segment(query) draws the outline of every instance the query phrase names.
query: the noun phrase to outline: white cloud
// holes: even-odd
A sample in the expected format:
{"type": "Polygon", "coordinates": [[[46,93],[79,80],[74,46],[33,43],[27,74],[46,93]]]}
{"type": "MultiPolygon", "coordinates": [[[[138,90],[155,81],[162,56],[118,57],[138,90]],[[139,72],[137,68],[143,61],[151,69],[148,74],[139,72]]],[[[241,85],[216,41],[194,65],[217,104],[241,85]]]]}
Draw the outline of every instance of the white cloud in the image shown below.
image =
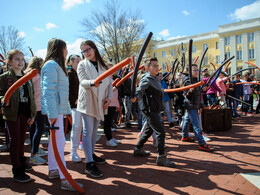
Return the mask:
{"type": "Polygon", "coordinates": [[[22,37],[22,38],[26,36],[25,32],[23,31],[19,32],[17,34],[18,37],[22,37]]]}
{"type": "Polygon", "coordinates": [[[70,42],[67,42],[68,56],[72,54],[80,55],[81,54],[80,45],[83,40],[84,42],[84,39],[80,38],[76,40],[76,41],[71,44],[68,43],[70,42]]]}
{"type": "Polygon", "coordinates": [[[168,29],[166,29],[158,33],[160,35],[164,37],[166,37],[170,35],[170,34],[168,29]]]}
{"type": "Polygon", "coordinates": [[[232,19],[233,20],[244,20],[254,18],[260,17],[260,0],[258,0],[253,3],[242,7],[241,8],[237,8],[234,13],[229,14],[228,17],[232,19]]]}
{"type": "Polygon", "coordinates": [[[58,26],[52,23],[47,23],[46,26],[47,29],[56,28],[58,28],[58,26]]]}
{"type": "Polygon", "coordinates": [[[35,54],[35,56],[41,57],[41,58],[45,59],[47,53],[47,49],[42,49],[38,50],[35,54]]]}
{"type": "Polygon", "coordinates": [[[187,15],[191,15],[189,14],[191,13],[186,10],[182,10],[182,14],[187,15]]]}
{"type": "Polygon", "coordinates": [[[36,31],[44,31],[44,29],[36,27],[34,27],[32,28],[36,31]]]}
{"type": "MultiPolygon", "coordinates": [[[[72,7],[78,4],[83,4],[84,3],[83,0],[63,0],[63,2],[62,9],[66,11],[67,10],[68,10],[72,7]]],[[[91,1],[89,0],[85,1],[88,3],[91,1]]]]}
{"type": "MultiPolygon", "coordinates": [[[[80,55],[81,53],[80,46],[81,42],[85,39],[80,38],[78,39],[74,42],[70,44],[69,42],[65,42],[67,43],[68,55],[67,57],[72,54],[80,55]]],[[[45,58],[47,53],[47,49],[39,49],[35,54],[35,56],[38,56],[43,58],[44,60],[45,58]]]]}
{"type": "Polygon", "coordinates": [[[179,35],[175,37],[170,37],[166,40],[171,40],[181,38],[182,37],[186,37],[184,36],[179,35]]]}

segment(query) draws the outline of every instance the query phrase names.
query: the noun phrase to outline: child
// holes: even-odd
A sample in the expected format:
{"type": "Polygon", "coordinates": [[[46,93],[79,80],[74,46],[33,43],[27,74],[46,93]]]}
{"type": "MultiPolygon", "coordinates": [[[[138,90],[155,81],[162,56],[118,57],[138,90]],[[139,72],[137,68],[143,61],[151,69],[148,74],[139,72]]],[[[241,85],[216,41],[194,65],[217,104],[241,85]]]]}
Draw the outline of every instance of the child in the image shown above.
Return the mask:
{"type": "Polygon", "coordinates": [[[40,77],[41,70],[40,66],[42,65],[43,61],[43,59],[39,57],[35,56],[30,61],[26,70],[26,72],[28,72],[33,69],[37,69],[38,73],[32,80],[34,92],[34,96],[36,107],[37,114],[35,120],[35,122],[31,125],[30,132],[30,138],[32,150],[31,151],[30,163],[35,165],[39,165],[46,164],[46,160],[40,157],[42,156],[46,156],[47,154],[45,151],[40,148],[39,147],[41,137],[44,131],[44,126],[47,119],[46,116],[41,114],[41,75],[40,77]]]}
{"type": "MultiPolygon", "coordinates": [[[[242,98],[240,99],[242,99],[243,95],[243,86],[242,84],[238,84],[237,86],[237,83],[241,82],[240,78],[240,74],[236,74],[235,77],[235,78],[232,82],[232,83],[234,87],[233,96],[238,99],[242,98]]],[[[239,117],[241,116],[237,113],[238,101],[236,100],[231,100],[233,101],[232,112],[232,116],[235,117],[239,117]]]]}
{"type": "MultiPolygon", "coordinates": [[[[67,49],[66,44],[62,39],[51,38],[48,43],[47,52],[41,72],[41,93],[42,97],[41,101],[42,113],[48,116],[49,121],[51,126],[59,127],[59,130],[56,131],[56,136],[53,138],[56,139],[57,147],[59,153],[62,161],[66,168],[66,164],[64,156],[65,139],[63,119],[64,115],[70,114],[69,100],[69,82],[68,77],[65,66],[65,60],[68,52],[67,49]]],[[[52,147],[51,141],[50,139],[48,147],[48,157],[49,179],[61,178],[61,189],[66,190],[72,191],[76,191],[66,179],[60,170],[55,159],[52,147]]],[[[80,183],[79,185],[83,187],[80,183]]]]}
{"type": "Polygon", "coordinates": [[[226,97],[225,99],[226,92],[227,87],[228,89],[228,84],[227,86],[224,82],[228,80],[229,78],[230,80],[230,75],[229,77],[225,77],[225,73],[224,72],[220,72],[219,76],[216,81],[217,86],[221,89],[222,93],[218,92],[217,91],[218,100],[219,98],[219,103],[223,108],[227,108],[226,97]]]}
{"type": "MultiPolygon", "coordinates": [[[[189,127],[189,122],[191,122],[194,130],[195,135],[198,141],[199,145],[198,149],[204,151],[210,152],[214,150],[214,148],[209,146],[205,141],[202,135],[202,133],[200,127],[198,116],[198,111],[200,110],[201,102],[201,94],[200,87],[194,87],[196,88],[191,88],[188,90],[184,91],[184,105],[187,110],[184,119],[182,130],[182,141],[188,142],[192,142],[195,140],[188,135],[189,127]]],[[[192,75],[193,83],[195,83],[199,81],[197,79],[198,75],[198,68],[196,64],[192,64],[192,75]]],[[[183,82],[184,86],[190,85],[191,83],[189,77],[190,76],[187,76],[183,78],[183,82]]]]}
{"type": "MultiPolygon", "coordinates": [[[[34,101],[32,83],[29,81],[23,85],[17,90],[13,93],[5,107],[2,109],[3,119],[6,120],[7,128],[10,138],[10,153],[12,168],[13,175],[13,179],[18,182],[25,183],[23,182],[28,182],[32,179],[25,172],[25,170],[29,170],[32,168],[26,164],[26,159],[24,156],[24,147],[25,137],[28,125],[32,124],[36,115],[35,103],[34,101]]],[[[0,76],[0,93],[1,103],[3,103],[3,99],[6,92],[16,81],[24,75],[22,70],[24,67],[24,55],[21,51],[17,50],[10,50],[7,54],[7,67],[9,70],[0,76]]]]}
{"type": "Polygon", "coordinates": [[[78,65],[81,60],[80,56],[76,55],[71,55],[68,60],[68,64],[67,62],[68,67],[69,85],[69,98],[71,109],[72,115],[72,119],[71,140],[71,154],[70,158],[71,158],[73,162],[80,162],[82,161],[80,157],[78,156],[77,151],[77,147],[79,146],[80,140],[80,136],[82,128],[82,117],[81,112],[77,111],[76,107],[77,107],[78,98],[79,80],[77,74],[77,69],[78,65]]]}
{"type": "Polygon", "coordinates": [[[78,66],[78,70],[77,70],[80,83],[79,90],[79,95],[78,99],[77,110],[82,113],[83,121],[83,147],[86,159],[86,166],[85,173],[89,174],[93,177],[100,177],[103,175],[96,165],[97,164],[104,164],[105,160],[95,155],[95,148],[97,131],[100,120],[104,120],[104,116],[107,112],[108,107],[111,101],[113,93],[112,85],[108,77],[101,81],[103,82],[97,87],[92,85],[97,77],[108,69],[103,61],[101,56],[94,42],[88,40],[82,42],[80,48],[85,59],[81,61],[78,66]]]}
{"type": "Polygon", "coordinates": [[[159,71],[159,67],[157,58],[152,58],[146,62],[145,65],[148,69],[148,73],[143,75],[138,88],[136,92],[136,97],[131,98],[131,101],[134,102],[138,99],[140,108],[142,110],[143,114],[147,121],[147,126],[144,132],[141,136],[137,144],[137,147],[134,148],[134,156],[150,156],[150,151],[144,151],[142,147],[143,147],[145,143],[151,135],[155,132],[157,139],[158,144],[157,148],[158,154],[156,163],[160,166],[175,167],[175,164],[166,158],[165,149],[165,132],[164,127],[161,121],[160,113],[163,108],[163,101],[162,103],[163,94],[161,86],[159,81],[156,75],[157,75],[159,71]]]}

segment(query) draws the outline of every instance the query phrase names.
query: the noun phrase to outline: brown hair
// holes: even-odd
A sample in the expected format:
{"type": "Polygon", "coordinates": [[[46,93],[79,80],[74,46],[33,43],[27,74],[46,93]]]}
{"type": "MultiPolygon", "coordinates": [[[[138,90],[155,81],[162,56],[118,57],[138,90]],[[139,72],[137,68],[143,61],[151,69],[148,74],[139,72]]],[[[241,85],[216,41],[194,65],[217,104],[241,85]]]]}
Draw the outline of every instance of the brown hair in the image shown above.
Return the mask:
{"type": "Polygon", "coordinates": [[[70,55],[69,58],[68,58],[66,63],[67,67],[71,67],[70,62],[74,62],[76,58],[80,58],[80,56],[78,55],[70,55]]]}
{"type": "Polygon", "coordinates": [[[37,69],[39,74],[40,74],[41,68],[42,63],[43,65],[43,59],[40,57],[34,56],[30,61],[26,70],[28,70],[28,71],[33,69],[37,69]]]}
{"type": "Polygon", "coordinates": [[[145,62],[145,67],[149,67],[150,66],[152,61],[157,61],[158,63],[158,59],[156,58],[148,58],[150,59],[146,59],[145,62]]]}
{"type": "Polygon", "coordinates": [[[65,61],[63,53],[63,49],[66,48],[66,44],[63,40],[55,38],[53,38],[49,40],[47,48],[47,53],[44,61],[42,66],[40,67],[43,67],[47,61],[52,60],[53,60],[60,65],[60,66],[66,75],[68,76],[67,73],[65,66],[65,61]]]}
{"type": "MultiPolygon", "coordinates": [[[[83,45],[87,45],[90,46],[93,50],[94,48],[96,60],[100,63],[103,68],[108,69],[107,65],[105,64],[101,56],[97,47],[93,41],[89,40],[86,40],[82,42],[80,46],[80,49],[83,45]]],[[[84,59],[84,56],[83,57],[84,59]]]]}

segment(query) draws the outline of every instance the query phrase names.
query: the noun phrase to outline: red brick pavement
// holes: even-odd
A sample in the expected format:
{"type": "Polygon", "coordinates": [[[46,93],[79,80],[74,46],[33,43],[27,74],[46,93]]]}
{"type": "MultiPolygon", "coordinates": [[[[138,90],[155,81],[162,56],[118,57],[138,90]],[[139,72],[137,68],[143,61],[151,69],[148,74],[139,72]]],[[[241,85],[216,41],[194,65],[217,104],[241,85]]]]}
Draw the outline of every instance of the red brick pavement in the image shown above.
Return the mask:
{"type": "MultiPolygon", "coordinates": [[[[145,149],[151,151],[151,156],[147,158],[137,158],[132,155],[134,147],[138,140],[138,133],[136,125],[130,129],[120,129],[113,133],[115,138],[121,140],[122,144],[114,148],[106,146],[104,136],[97,142],[96,153],[107,160],[106,165],[98,165],[104,175],[102,178],[96,179],[89,177],[84,173],[85,163],[73,163],[70,159],[70,144],[66,143],[65,154],[68,169],[73,178],[84,185],[86,194],[125,194],[191,194],[260,194],[260,190],[244,178],[240,173],[249,173],[260,172],[260,114],[249,117],[243,117],[235,120],[232,129],[228,131],[211,133],[209,136],[212,140],[209,144],[213,145],[217,150],[213,153],[202,152],[197,150],[197,143],[185,143],[180,141],[181,137],[181,133],[176,128],[172,129],[166,128],[172,133],[172,137],[167,132],[166,149],[169,158],[177,164],[176,168],[157,167],[155,162],[157,154],[156,149],[152,145],[152,140],[150,139],[145,146],[145,149]]],[[[33,166],[33,171],[28,172],[34,181],[26,184],[21,184],[13,181],[12,176],[9,155],[5,151],[0,154],[0,194],[71,194],[71,192],[61,191],[59,180],[49,180],[47,176],[48,170],[47,165],[37,166],[33,166]]],[[[29,157],[30,146],[26,146],[26,156],[29,157]]],[[[79,157],[84,157],[83,151],[79,151],[79,157]]],[[[0,143],[3,142],[3,137],[0,137],[0,143]]]]}

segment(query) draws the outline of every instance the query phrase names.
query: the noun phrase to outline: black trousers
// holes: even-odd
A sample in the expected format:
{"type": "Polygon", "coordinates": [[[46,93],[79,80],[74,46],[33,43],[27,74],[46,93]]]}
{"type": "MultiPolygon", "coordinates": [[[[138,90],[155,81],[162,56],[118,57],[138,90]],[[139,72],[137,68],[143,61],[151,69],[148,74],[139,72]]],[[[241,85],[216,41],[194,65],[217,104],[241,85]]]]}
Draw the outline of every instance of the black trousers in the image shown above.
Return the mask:
{"type": "Polygon", "coordinates": [[[111,128],[113,124],[113,121],[115,113],[116,107],[108,107],[108,111],[107,115],[104,116],[104,131],[106,138],[108,141],[112,139],[112,135],[111,128]]]}
{"type": "Polygon", "coordinates": [[[158,144],[157,151],[159,155],[160,155],[164,154],[165,148],[165,130],[162,122],[161,119],[160,113],[151,112],[148,114],[143,113],[143,116],[146,118],[147,122],[147,126],[145,130],[139,140],[137,144],[137,148],[142,148],[150,136],[155,132],[158,144]]]}

